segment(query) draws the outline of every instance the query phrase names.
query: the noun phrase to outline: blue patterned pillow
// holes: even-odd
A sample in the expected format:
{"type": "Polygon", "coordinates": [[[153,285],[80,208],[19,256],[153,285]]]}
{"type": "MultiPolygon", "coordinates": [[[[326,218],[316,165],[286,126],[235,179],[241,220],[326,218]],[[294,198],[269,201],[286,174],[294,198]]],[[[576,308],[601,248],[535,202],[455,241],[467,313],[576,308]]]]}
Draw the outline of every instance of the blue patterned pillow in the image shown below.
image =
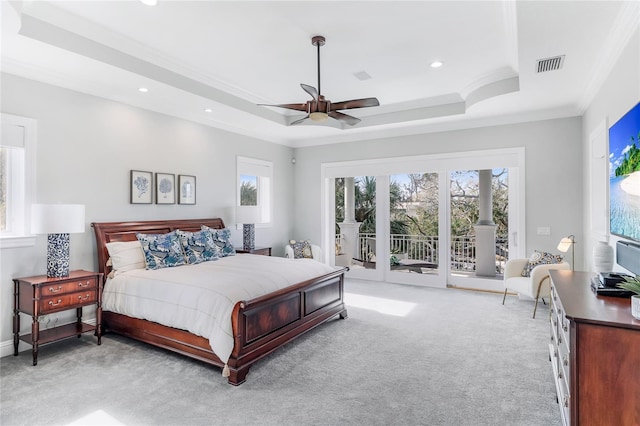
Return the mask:
{"type": "Polygon", "coordinates": [[[231,233],[228,228],[220,229],[213,229],[203,224],[201,227],[202,230],[209,230],[212,235],[214,244],[219,248],[220,257],[232,256],[236,254],[235,249],[231,240],[231,233]]]}
{"type": "Polygon", "coordinates": [[[530,258],[527,264],[520,275],[524,277],[529,277],[532,271],[536,266],[544,264],[560,264],[563,260],[563,255],[556,255],[551,253],[534,250],[533,254],[530,258]]]}
{"type": "Polygon", "coordinates": [[[180,266],[186,264],[183,250],[179,239],[175,231],[165,234],[145,234],[139,233],[136,235],[142,246],[145,257],[146,269],[151,269],[153,270],[168,267],[180,266]]]}
{"type": "Polygon", "coordinates": [[[296,242],[296,240],[289,240],[289,244],[293,251],[294,255],[294,259],[307,258],[313,258],[312,249],[309,241],[300,241],[296,242]]]}
{"type": "Polygon", "coordinates": [[[196,232],[192,232],[177,230],[175,231],[179,238],[183,248],[187,263],[192,264],[200,263],[206,261],[217,260],[220,256],[220,249],[214,244],[212,233],[208,230],[203,230],[196,232]]]}

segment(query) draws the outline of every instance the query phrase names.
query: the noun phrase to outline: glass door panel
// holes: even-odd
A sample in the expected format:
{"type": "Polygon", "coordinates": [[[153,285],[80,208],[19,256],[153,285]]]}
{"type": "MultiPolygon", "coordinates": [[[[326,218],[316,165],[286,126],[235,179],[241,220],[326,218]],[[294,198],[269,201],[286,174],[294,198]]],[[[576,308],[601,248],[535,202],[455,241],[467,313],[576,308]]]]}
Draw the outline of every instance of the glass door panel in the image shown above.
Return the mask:
{"type": "Polygon", "coordinates": [[[440,281],[441,286],[445,284],[442,279],[435,278],[441,273],[440,264],[441,260],[440,249],[440,208],[439,173],[413,173],[411,174],[397,174],[390,176],[389,191],[389,251],[390,255],[388,263],[389,277],[391,281],[418,284],[428,284],[433,285],[440,281]]]}
{"type": "Polygon", "coordinates": [[[335,230],[336,234],[335,265],[346,266],[350,268],[349,276],[373,279],[381,279],[380,273],[382,269],[378,263],[377,251],[376,210],[376,176],[357,176],[355,177],[344,177],[335,179],[335,230]]]}
{"type": "MultiPolygon", "coordinates": [[[[449,221],[450,225],[451,252],[449,269],[451,276],[449,280],[452,285],[475,288],[479,280],[501,280],[508,254],[508,232],[509,202],[508,168],[486,170],[488,180],[486,190],[482,191],[480,174],[478,170],[457,170],[449,173],[450,213],[449,221]],[[475,278],[471,282],[468,278],[475,278]]],[[[487,290],[486,283],[479,283],[487,290]]]]}

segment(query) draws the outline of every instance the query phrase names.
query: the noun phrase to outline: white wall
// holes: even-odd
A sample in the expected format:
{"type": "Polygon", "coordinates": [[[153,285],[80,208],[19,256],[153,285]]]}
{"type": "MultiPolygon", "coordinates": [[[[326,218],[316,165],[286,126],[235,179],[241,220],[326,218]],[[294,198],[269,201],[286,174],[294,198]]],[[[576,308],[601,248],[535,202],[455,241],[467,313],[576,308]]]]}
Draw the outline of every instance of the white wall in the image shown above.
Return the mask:
{"type": "MultiPolygon", "coordinates": [[[[592,148],[589,136],[600,126],[605,122],[606,130],[635,105],[640,101],[640,29],[637,29],[607,78],[588,108],[583,117],[584,177],[585,184],[584,188],[585,234],[583,247],[589,269],[593,271],[592,260],[593,245],[602,237],[599,229],[603,221],[607,227],[606,232],[608,231],[608,218],[606,214],[608,207],[607,193],[596,193],[590,183],[596,178],[608,182],[607,170],[597,167],[598,162],[590,153],[592,148]]],[[[606,137],[602,142],[605,146],[599,148],[608,154],[608,141],[606,137]]],[[[620,239],[615,236],[611,236],[608,243],[615,248],[615,242],[620,239]]],[[[625,271],[621,268],[616,266],[613,270],[620,271],[625,271]]]]}
{"type": "MultiPolygon", "coordinates": [[[[2,73],[2,112],[37,119],[38,128],[35,203],[74,203],[86,205],[86,219],[85,234],[71,234],[71,269],[97,270],[95,243],[91,222],[111,221],[221,217],[233,231],[234,243],[241,244],[243,235],[233,225],[233,210],[236,194],[236,155],[272,161],[274,165],[274,227],[256,229],[256,245],[274,247],[274,255],[283,255],[283,247],[290,238],[292,227],[291,217],[293,169],[291,162],[292,149],[122,104],[2,73]],[[129,203],[129,174],[132,169],[156,172],[195,175],[197,180],[197,205],[133,205],[129,203]]],[[[46,236],[38,236],[35,247],[3,249],[0,254],[0,342],[3,355],[12,336],[12,277],[39,275],[46,272],[46,236]]],[[[30,330],[30,320],[23,314],[21,327],[24,333],[30,330]]],[[[67,314],[58,314],[64,320],[67,314]]]]}
{"type": "MultiPolygon", "coordinates": [[[[352,160],[381,158],[519,147],[525,147],[526,195],[526,252],[530,253],[535,249],[557,252],[556,246],[563,236],[574,234],[578,240],[582,240],[582,186],[583,182],[582,161],[582,121],[579,117],[420,135],[295,149],[296,162],[295,203],[294,209],[295,223],[294,234],[320,242],[320,167],[322,163],[352,160]],[[546,225],[552,229],[549,236],[536,235],[536,228],[546,225]]],[[[577,270],[582,268],[582,256],[576,256],[577,270]]]]}

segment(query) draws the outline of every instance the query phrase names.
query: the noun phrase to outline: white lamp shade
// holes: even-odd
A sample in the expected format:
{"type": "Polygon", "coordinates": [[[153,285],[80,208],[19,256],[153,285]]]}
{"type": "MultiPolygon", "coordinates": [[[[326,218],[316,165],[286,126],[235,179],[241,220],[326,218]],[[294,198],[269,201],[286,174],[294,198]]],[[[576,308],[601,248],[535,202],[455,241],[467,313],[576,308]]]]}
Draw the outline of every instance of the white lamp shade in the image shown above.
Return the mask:
{"type": "Polygon", "coordinates": [[[32,219],[31,230],[32,234],[54,234],[81,233],[85,231],[85,206],[76,204],[33,204],[31,214],[32,219]]]}
{"type": "Polygon", "coordinates": [[[568,236],[570,237],[565,237],[561,239],[560,243],[558,244],[557,249],[562,252],[567,252],[575,242],[573,236],[568,236]]]}
{"type": "Polygon", "coordinates": [[[261,214],[260,210],[258,206],[236,206],[236,224],[252,224],[261,223],[261,214]]]}

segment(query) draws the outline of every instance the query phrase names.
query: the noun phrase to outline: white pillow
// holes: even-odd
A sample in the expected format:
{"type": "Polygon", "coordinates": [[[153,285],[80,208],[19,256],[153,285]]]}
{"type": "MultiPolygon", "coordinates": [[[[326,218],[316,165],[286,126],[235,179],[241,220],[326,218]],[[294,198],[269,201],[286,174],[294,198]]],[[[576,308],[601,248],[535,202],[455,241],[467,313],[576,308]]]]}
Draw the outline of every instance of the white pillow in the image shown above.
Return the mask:
{"type": "Polygon", "coordinates": [[[110,242],[106,244],[112,263],[113,270],[117,273],[138,269],[145,269],[146,266],[144,254],[141,243],[137,240],[136,241],[118,242],[110,242]]]}

